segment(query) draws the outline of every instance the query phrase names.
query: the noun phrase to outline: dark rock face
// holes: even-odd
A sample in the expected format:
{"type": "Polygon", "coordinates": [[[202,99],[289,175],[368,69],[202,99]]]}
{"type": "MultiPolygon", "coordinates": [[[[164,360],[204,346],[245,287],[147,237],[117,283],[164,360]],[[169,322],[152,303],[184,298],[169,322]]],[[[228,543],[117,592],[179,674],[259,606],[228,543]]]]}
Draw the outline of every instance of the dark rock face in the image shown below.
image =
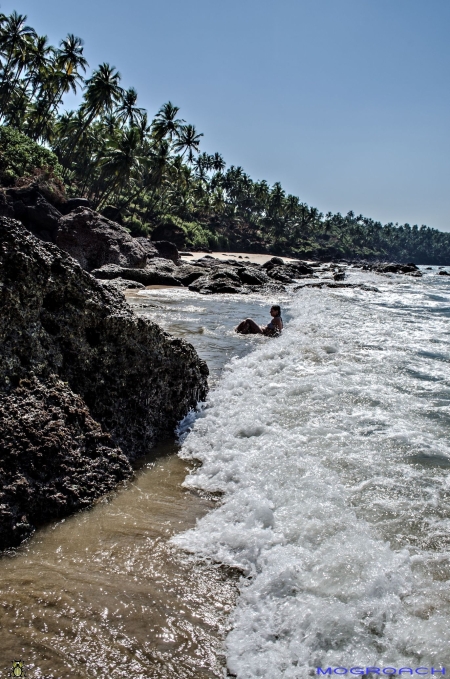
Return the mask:
{"type": "Polygon", "coordinates": [[[168,241],[175,244],[177,247],[182,249],[185,246],[186,238],[185,234],[182,228],[172,224],[166,225],[161,224],[155,228],[152,233],[151,236],[152,241],[168,241]]]}
{"type": "Polygon", "coordinates": [[[337,272],[336,271],[333,275],[333,279],[336,281],[341,281],[345,280],[345,272],[341,271],[337,272]]]}
{"type": "Polygon", "coordinates": [[[269,261],[262,265],[263,267],[267,269],[271,269],[276,266],[285,265],[284,260],[278,257],[272,257],[269,261]]]}
{"type": "Polygon", "coordinates": [[[450,273],[445,270],[440,270],[439,272],[438,270],[438,275],[442,275],[446,276],[450,275],[450,273]]]}
{"type": "Polygon", "coordinates": [[[21,221],[24,226],[41,240],[54,243],[74,257],[88,271],[110,263],[122,266],[143,268],[147,262],[156,257],[169,259],[176,263],[179,258],[178,251],[174,243],[162,242],[152,243],[148,238],[133,238],[125,228],[90,209],[88,200],[84,198],[73,198],[54,206],[41,194],[35,185],[9,189],[5,192],[0,192],[0,216],[15,218],[21,221]]]}
{"type": "Polygon", "coordinates": [[[91,272],[96,279],[111,280],[119,277],[125,279],[138,282],[145,286],[152,285],[159,285],[180,286],[181,283],[177,276],[178,272],[181,267],[178,267],[169,260],[161,259],[154,259],[145,268],[139,269],[122,267],[114,264],[106,265],[91,272]]]}
{"type": "Polygon", "coordinates": [[[421,277],[422,274],[418,268],[414,263],[405,264],[391,263],[366,263],[361,267],[365,270],[370,270],[374,271],[378,273],[387,273],[404,274],[409,275],[415,277],[421,277]]]}
{"type": "Polygon", "coordinates": [[[35,235],[45,241],[52,242],[55,238],[61,216],[61,212],[47,201],[34,186],[19,188],[12,188],[7,190],[7,199],[11,208],[11,215],[20,220],[24,225],[28,229],[35,235]]]}
{"type": "Polygon", "coordinates": [[[102,285],[121,291],[132,289],[138,290],[141,289],[145,289],[145,286],[141,283],[131,280],[127,280],[120,278],[116,278],[109,280],[101,280],[102,285]]]}
{"type": "MultiPolygon", "coordinates": [[[[0,473],[6,486],[17,484],[8,468],[11,451],[16,447],[43,451],[38,463],[17,460],[17,479],[27,475],[27,465],[33,464],[36,475],[40,466],[46,470],[42,478],[42,497],[53,496],[61,486],[49,478],[71,477],[73,468],[83,470],[91,458],[94,472],[99,458],[99,470],[111,460],[120,467],[109,470],[102,492],[128,473],[125,461],[118,462],[119,446],[126,459],[132,459],[147,452],[161,436],[172,432],[177,422],[206,394],[208,368],[189,344],[171,337],[150,321],[136,317],[119,292],[103,285],[83,270],[75,260],[55,246],[36,239],[18,222],[5,218],[0,218],[0,413],[0,473]],[[51,422],[58,422],[55,432],[61,429],[59,443],[47,446],[47,433],[53,431],[51,422]],[[68,453],[60,459],[55,452],[58,445],[68,453]],[[12,423],[14,419],[19,422],[16,443],[12,423]]],[[[72,496],[49,503],[49,514],[38,504],[22,523],[19,500],[14,499],[21,490],[12,490],[6,502],[4,525],[9,536],[2,544],[16,544],[7,540],[27,534],[27,522],[36,524],[60,512],[65,512],[92,501],[93,496],[86,481],[76,501],[72,496]]]]}
{"type": "Polygon", "coordinates": [[[228,293],[233,294],[245,294],[263,287],[279,293],[285,289],[281,284],[293,283],[295,279],[313,275],[313,269],[301,263],[293,262],[285,265],[280,258],[275,258],[263,266],[256,264],[233,260],[221,261],[210,255],[206,255],[200,259],[186,264],[182,263],[177,265],[169,261],[156,258],[147,263],[145,267],[141,269],[117,266],[112,264],[104,266],[91,272],[97,279],[110,280],[117,278],[132,280],[147,285],[187,286],[191,291],[206,294],[228,293]]]}
{"type": "Polygon", "coordinates": [[[100,425],[94,421],[82,399],[71,391],[66,384],[54,377],[41,381],[34,377],[23,381],[9,394],[0,394],[0,424],[1,428],[0,449],[0,550],[17,545],[32,533],[35,525],[70,513],[88,506],[101,495],[113,489],[119,482],[132,474],[132,469],[126,456],[114,443],[110,435],[102,431],[100,425]]]}
{"type": "Polygon", "coordinates": [[[82,207],[87,208],[91,208],[89,200],[85,198],[78,197],[69,199],[64,203],[60,207],[60,212],[64,215],[66,215],[77,208],[82,207]]]}
{"type": "Polygon", "coordinates": [[[202,276],[203,272],[200,267],[194,266],[190,264],[181,264],[176,271],[176,277],[180,282],[183,286],[188,286],[202,276]]]}
{"type": "Polygon", "coordinates": [[[138,239],[133,239],[126,229],[87,208],[79,207],[60,219],[55,239],[57,245],[76,259],[87,272],[107,264],[114,264],[125,267],[134,267],[143,268],[146,264],[150,254],[156,255],[156,251],[151,249],[150,241],[145,247],[138,239]]]}
{"type": "MultiPolygon", "coordinates": [[[[179,254],[177,246],[173,243],[168,241],[148,241],[150,244],[150,246],[155,248],[157,252],[159,257],[171,260],[176,264],[179,262],[179,254]]],[[[141,241],[143,239],[139,238],[137,240],[141,241]]]]}
{"type": "Polygon", "coordinates": [[[269,283],[271,279],[263,269],[254,266],[250,266],[244,267],[240,266],[237,270],[238,276],[242,284],[249,285],[263,285],[269,283]]]}

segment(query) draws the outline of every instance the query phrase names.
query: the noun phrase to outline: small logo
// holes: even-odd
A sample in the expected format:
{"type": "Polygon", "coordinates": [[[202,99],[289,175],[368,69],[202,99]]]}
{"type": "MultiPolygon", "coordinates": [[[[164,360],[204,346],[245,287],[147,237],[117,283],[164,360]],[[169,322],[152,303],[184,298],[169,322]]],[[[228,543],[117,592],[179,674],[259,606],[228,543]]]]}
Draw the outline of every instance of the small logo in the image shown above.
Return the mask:
{"type": "Polygon", "coordinates": [[[25,669],[23,661],[14,660],[13,662],[12,660],[12,669],[9,673],[10,678],[11,677],[25,677],[26,675],[25,669]]]}

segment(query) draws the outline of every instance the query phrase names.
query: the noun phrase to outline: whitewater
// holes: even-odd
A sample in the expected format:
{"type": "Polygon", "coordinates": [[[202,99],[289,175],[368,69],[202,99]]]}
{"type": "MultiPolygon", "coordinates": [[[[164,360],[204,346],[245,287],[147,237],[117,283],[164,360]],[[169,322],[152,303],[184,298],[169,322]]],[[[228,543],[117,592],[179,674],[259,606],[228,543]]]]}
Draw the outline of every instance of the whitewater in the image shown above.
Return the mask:
{"type": "Polygon", "coordinates": [[[348,280],[377,286],[379,293],[358,288],[293,291],[289,299],[289,319],[281,338],[254,338],[250,353],[230,359],[204,406],[181,425],[182,445],[180,456],[202,462],[184,481],[187,487],[221,495],[217,508],[199,520],[196,527],[174,537],[174,543],[198,557],[241,570],[238,599],[226,641],[227,671],[241,679],[261,677],[292,679],[316,675],[318,667],[440,667],[450,664],[450,461],[449,436],[450,283],[433,268],[420,279],[351,270],[348,280]]]}

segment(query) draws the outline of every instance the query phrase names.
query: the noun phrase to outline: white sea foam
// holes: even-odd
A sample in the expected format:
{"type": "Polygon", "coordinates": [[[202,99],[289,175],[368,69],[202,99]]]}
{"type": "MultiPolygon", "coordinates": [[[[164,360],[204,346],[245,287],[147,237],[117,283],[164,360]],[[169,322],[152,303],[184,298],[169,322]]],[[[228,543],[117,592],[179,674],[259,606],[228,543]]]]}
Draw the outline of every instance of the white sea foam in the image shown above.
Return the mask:
{"type": "Polygon", "coordinates": [[[228,669],[240,679],[259,677],[299,679],[315,673],[315,667],[368,665],[397,667],[440,666],[450,662],[450,488],[449,405],[450,399],[448,322],[450,297],[444,285],[431,278],[419,281],[396,278],[377,279],[380,294],[361,291],[302,291],[290,307],[293,318],[280,338],[260,343],[250,355],[231,361],[184,442],[181,455],[199,459],[204,464],[185,480],[186,486],[224,493],[222,505],[198,522],[197,528],[174,538],[179,545],[203,557],[240,568],[244,574],[227,644],[228,669]]]}

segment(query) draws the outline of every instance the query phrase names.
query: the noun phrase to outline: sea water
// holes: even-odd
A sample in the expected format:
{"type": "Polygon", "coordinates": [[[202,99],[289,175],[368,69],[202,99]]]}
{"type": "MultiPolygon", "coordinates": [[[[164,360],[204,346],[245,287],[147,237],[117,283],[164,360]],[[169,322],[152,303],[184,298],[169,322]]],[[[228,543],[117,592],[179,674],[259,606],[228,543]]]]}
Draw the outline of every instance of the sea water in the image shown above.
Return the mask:
{"type": "Polygon", "coordinates": [[[358,289],[303,289],[291,295],[289,320],[281,337],[274,339],[258,338],[250,349],[230,360],[204,407],[180,427],[185,437],[180,455],[203,462],[185,481],[185,486],[223,495],[220,506],[199,520],[196,527],[173,538],[176,544],[201,558],[239,568],[242,573],[237,606],[231,617],[232,629],[226,641],[228,671],[240,679],[259,677],[295,679],[316,674],[318,667],[440,667],[450,664],[450,408],[450,281],[433,269],[421,279],[352,271],[348,280],[376,285],[379,293],[358,289]]]}
{"type": "Polygon", "coordinates": [[[29,676],[46,677],[166,679],[223,677],[222,642],[225,633],[228,672],[241,678],[301,678],[317,673],[317,667],[392,666],[449,668],[449,464],[448,437],[450,284],[435,268],[421,279],[349,271],[348,281],[379,287],[380,293],[357,289],[292,291],[275,296],[266,294],[201,296],[184,289],[149,290],[127,295],[136,312],[161,324],[163,328],[191,342],[210,367],[210,394],[207,403],[181,423],[182,456],[204,462],[180,487],[192,462],[176,457],[177,447],[168,441],[143,460],[135,478],[91,509],[38,530],[29,542],[1,560],[0,624],[5,677],[14,658],[23,659],[29,676]],[[232,328],[248,315],[260,323],[269,322],[268,308],[280,302],[286,327],[280,339],[237,335],[232,328]],[[238,603],[234,609],[236,574],[219,564],[236,566],[240,573],[238,603]]]}

